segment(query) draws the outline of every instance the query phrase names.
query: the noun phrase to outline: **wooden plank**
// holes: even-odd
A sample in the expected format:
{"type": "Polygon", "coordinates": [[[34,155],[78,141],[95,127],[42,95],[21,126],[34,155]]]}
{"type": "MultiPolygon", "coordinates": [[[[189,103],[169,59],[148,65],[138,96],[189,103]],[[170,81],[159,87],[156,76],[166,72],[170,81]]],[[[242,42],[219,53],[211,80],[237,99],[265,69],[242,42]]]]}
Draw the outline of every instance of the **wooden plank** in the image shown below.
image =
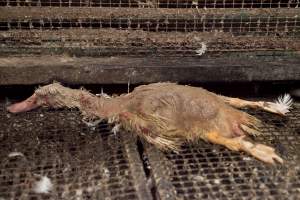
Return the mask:
{"type": "Polygon", "coordinates": [[[265,51],[269,50],[274,51],[300,51],[300,38],[295,37],[267,36],[234,36],[230,33],[219,32],[212,34],[208,32],[159,32],[127,30],[103,29],[98,30],[94,29],[73,29],[71,30],[52,30],[47,31],[33,30],[19,30],[0,32],[0,42],[4,43],[0,46],[0,53],[3,55],[9,53],[17,54],[24,53],[35,52],[42,55],[52,53],[52,54],[67,53],[71,55],[84,56],[94,55],[96,56],[105,55],[105,52],[112,53],[109,55],[116,55],[116,53],[122,53],[127,55],[137,53],[137,51],[142,51],[150,53],[155,53],[155,51],[169,51],[169,55],[172,55],[172,52],[177,53],[188,51],[191,55],[195,54],[195,50],[202,47],[202,42],[206,44],[208,52],[212,51],[217,52],[240,51],[265,51]]]}
{"type": "Polygon", "coordinates": [[[42,84],[49,83],[55,80],[66,83],[79,84],[126,84],[129,82],[133,84],[147,83],[163,81],[180,82],[226,82],[243,81],[247,82],[252,81],[275,81],[300,80],[300,70],[299,66],[300,62],[300,58],[288,59],[284,60],[282,58],[265,61],[256,57],[252,58],[237,58],[235,59],[224,57],[203,59],[195,57],[173,57],[169,58],[165,57],[158,58],[150,57],[139,58],[127,57],[89,58],[87,57],[81,58],[59,57],[49,56],[44,56],[40,57],[18,57],[0,58],[0,85],[33,84],[42,84]]]}
{"type": "Polygon", "coordinates": [[[243,0],[50,0],[29,1],[11,0],[1,0],[0,5],[17,6],[32,6],[30,7],[39,6],[45,6],[68,7],[105,7],[138,7],[142,8],[147,7],[157,8],[155,7],[186,8],[194,7],[219,8],[239,8],[243,7],[248,8],[260,8],[264,7],[277,8],[283,8],[287,7],[291,8],[296,7],[300,2],[292,1],[270,0],[263,0],[265,1],[257,0],[253,0],[249,1],[243,0]]]}
{"type": "Polygon", "coordinates": [[[62,19],[66,18],[70,19],[87,18],[110,18],[114,19],[123,18],[140,18],[159,19],[169,17],[167,18],[186,19],[192,19],[203,16],[236,16],[237,18],[244,17],[242,18],[253,17],[284,17],[298,17],[299,13],[299,9],[298,8],[262,9],[263,8],[255,9],[207,9],[175,9],[177,8],[170,9],[156,8],[158,9],[146,8],[139,8],[95,7],[26,7],[1,7],[0,18],[1,20],[14,19],[41,19],[51,18],[62,19]]]}

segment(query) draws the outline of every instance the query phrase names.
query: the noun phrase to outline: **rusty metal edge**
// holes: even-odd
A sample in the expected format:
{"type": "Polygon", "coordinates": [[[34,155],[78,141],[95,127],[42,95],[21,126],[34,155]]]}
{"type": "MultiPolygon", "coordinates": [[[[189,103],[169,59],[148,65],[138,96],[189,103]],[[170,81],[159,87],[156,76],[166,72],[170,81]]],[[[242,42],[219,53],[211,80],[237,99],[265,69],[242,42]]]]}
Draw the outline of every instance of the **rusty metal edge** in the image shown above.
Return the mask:
{"type": "Polygon", "coordinates": [[[136,141],[137,138],[133,135],[129,133],[125,134],[120,134],[121,136],[121,140],[122,140],[126,150],[132,175],[133,176],[135,185],[134,186],[137,192],[139,200],[149,200],[153,199],[151,193],[150,188],[148,188],[147,180],[146,175],[143,169],[143,166],[142,161],[139,156],[137,148],[136,141]]]}
{"type": "Polygon", "coordinates": [[[166,158],[161,151],[160,151],[152,145],[148,144],[145,144],[145,150],[146,154],[148,157],[151,169],[151,174],[154,181],[154,183],[156,187],[156,194],[158,197],[158,199],[165,200],[171,200],[178,199],[177,193],[176,190],[171,181],[171,178],[169,173],[172,172],[166,158]]]}

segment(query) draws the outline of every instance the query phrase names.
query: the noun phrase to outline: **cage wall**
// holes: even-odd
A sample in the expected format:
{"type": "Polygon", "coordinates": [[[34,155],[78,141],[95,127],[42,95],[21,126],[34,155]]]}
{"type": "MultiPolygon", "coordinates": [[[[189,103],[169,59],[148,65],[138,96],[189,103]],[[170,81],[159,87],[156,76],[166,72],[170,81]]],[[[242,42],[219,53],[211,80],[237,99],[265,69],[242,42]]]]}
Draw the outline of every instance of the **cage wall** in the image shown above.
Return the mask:
{"type": "Polygon", "coordinates": [[[64,1],[28,0],[24,1],[18,0],[6,0],[0,2],[0,36],[1,46],[0,55],[29,53],[33,54],[68,54],[80,56],[84,55],[95,56],[127,55],[188,56],[198,56],[197,50],[204,47],[207,55],[232,52],[278,52],[285,53],[298,51],[300,47],[299,43],[300,29],[299,1],[266,1],[260,0],[224,1],[195,0],[191,1],[173,0],[149,1],[114,0],[106,1],[102,0],[84,1],[72,0],[64,1]]]}

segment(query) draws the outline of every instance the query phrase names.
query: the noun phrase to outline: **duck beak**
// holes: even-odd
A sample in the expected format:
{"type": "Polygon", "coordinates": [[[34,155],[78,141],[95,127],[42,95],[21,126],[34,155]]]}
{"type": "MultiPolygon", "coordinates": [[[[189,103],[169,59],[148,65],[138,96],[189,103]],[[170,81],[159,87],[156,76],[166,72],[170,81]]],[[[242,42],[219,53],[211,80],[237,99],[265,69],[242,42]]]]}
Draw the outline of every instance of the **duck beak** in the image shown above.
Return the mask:
{"type": "Polygon", "coordinates": [[[25,100],[21,102],[13,104],[7,107],[7,110],[12,113],[17,113],[24,112],[35,109],[36,108],[40,106],[38,102],[37,96],[34,93],[32,96],[25,100]]]}

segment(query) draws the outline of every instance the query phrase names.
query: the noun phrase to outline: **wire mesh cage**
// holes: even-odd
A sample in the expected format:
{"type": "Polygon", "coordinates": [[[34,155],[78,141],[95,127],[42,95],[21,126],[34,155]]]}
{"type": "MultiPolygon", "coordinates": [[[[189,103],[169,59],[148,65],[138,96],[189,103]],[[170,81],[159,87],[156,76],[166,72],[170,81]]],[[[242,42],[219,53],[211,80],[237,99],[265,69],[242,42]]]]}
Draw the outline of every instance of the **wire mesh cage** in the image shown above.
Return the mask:
{"type": "MultiPolygon", "coordinates": [[[[206,81],[248,81],[299,80],[300,24],[300,0],[0,0],[0,85],[35,84],[48,83],[54,80],[76,84],[136,84],[161,81],[197,82],[206,81]]],[[[170,153],[163,153],[124,132],[114,135],[107,123],[102,123],[93,129],[87,128],[76,111],[60,110],[54,113],[50,110],[40,110],[20,115],[10,115],[5,110],[5,103],[0,100],[0,120],[3,124],[0,134],[0,145],[3,149],[0,153],[0,200],[5,199],[203,199],[299,199],[300,192],[299,145],[299,119],[300,107],[298,102],[287,118],[279,118],[259,112],[251,113],[269,124],[261,128],[265,136],[256,139],[271,144],[282,153],[287,165],[270,168],[250,157],[205,143],[184,146],[180,154],[170,153]],[[32,184],[42,175],[47,175],[54,183],[53,192],[48,194],[37,194],[32,191],[32,184]],[[11,152],[23,151],[21,155],[9,156],[11,152]]]]}
{"type": "MultiPolygon", "coordinates": [[[[249,157],[242,156],[222,148],[216,148],[212,149],[204,143],[189,145],[182,149],[179,154],[171,153],[167,153],[163,154],[152,147],[148,145],[147,152],[152,169],[156,176],[157,190],[160,195],[167,200],[168,194],[171,198],[194,199],[286,199],[299,199],[299,169],[298,164],[299,160],[297,155],[299,150],[299,122],[292,120],[299,115],[298,111],[294,109],[294,115],[284,119],[264,113],[255,111],[249,112],[265,122],[265,124],[262,129],[266,134],[264,137],[256,138],[256,140],[274,145],[281,153],[286,155],[287,167],[280,167],[275,169],[260,163],[249,157]]],[[[294,107],[299,109],[299,103],[294,107]]]]}
{"type": "Polygon", "coordinates": [[[2,103],[1,108],[1,121],[5,119],[5,127],[1,133],[1,141],[0,192],[0,198],[5,199],[102,199],[105,198],[109,199],[150,199],[143,190],[146,186],[142,168],[139,162],[139,157],[135,149],[134,139],[122,138],[118,137],[110,133],[110,128],[105,122],[92,129],[83,124],[78,113],[65,111],[57,112],[46,111],[42,112],[36,112],[18,117],[8,118],[4,114],[4,107],[2,103]],[[47,194],[33,191],[35,184],[40,178],[46,176],[56,186],[52,188],[52,192],[47,194]],[[31,125],[26,123],[34,119],[42,126],[33,128],[31,125]],[[11,152],[17,151],[23,152],[15,157],[11,152]],[[69,125],[67,120],[71,120],[69,125]]]}
{"type": "Polygon", "coordinates": [[[1,2],[2,11],[0,15],[0,38],[2,42],[1,51],[5,53],[23,49],[32,52],[49,50],[55,53],[67,52],[80,55],[144,55],[152,54],[159,55],[197,55],[197,51],[202,48],[205,52],[260,51],[295,51],[299,49],[299,34],[300,24],[299,7],[299,1],[265,1],[261,0],[241,1],[220,1],[216,0],[212,1],[201,0],[183,1],[164,0],[160,1],[132,1],[128,0],[92,1],[45,1],[41,0],[37,1],[15,1],[7,0],[1,2]]]}
{"type": "Polygon", "coordinates": [[[4,199],[122,199],[203,199],[287,199],[298,200],[300,195],[299,140],[300,121],[299,123],[300,103],[295,103],[292,111],[284,118],[260,111],[246,110],[264,122],[261,130],[264,134],[254,140],[273,145],[285,160],[284,165],[270,166],[244,154],[231,151],[220,146],[202,142],[184,145],[179,153],[169,152],[163,153],[153,146],[145,143],[141,149],[133,135],[122,131],[116,134],[111,131],[111,127],[105,121],[93,127],[87,125],[83,122],[78,111],[62,110],[57,111],[42,109],[18,115],[13,115],[5,113],[5,101],[0,102],[0,120],[3,124],[0,133],[0,144],[2,150],[0,154],[0,197],[4,199]],[[49,178],[53,185],[52,191],[45,194],[36,193],[33,189],[37,181],[42,175],[49,178]]]}
{"type": "Polygon", "coordinates": [[[152,8],[212,8],[285,8],[283,7],[292,8],[298,8],[299,4],[299,0],[278,0],[274,1],[270,0],[241,0],[237,1],[231,0],[121,0],[117,1],[111,0],[50,0],[5,0],[1,2],[1,5],[8,6],[42,6],[65,7],[136,7],[143,8],[147,7],[152,8]]]}

